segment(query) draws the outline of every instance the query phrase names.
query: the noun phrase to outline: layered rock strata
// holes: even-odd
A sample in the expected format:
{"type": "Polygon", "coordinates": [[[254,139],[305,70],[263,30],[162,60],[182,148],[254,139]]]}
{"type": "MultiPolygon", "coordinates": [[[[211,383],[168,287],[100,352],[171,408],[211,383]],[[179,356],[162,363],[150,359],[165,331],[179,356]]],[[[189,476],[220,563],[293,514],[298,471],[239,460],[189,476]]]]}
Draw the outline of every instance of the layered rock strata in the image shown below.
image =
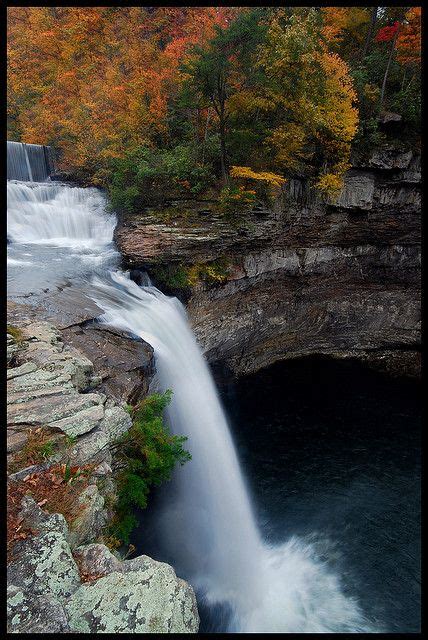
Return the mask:
{"type": "Polygon", "coordinates": [[[176,203],[177,216],[167,223],[154,212],[122,219],[116,231],[116,239],[126,267],[146,269],[156,275],[159,265],[193,265],[221,259],[229,265],[225,283],[212,285],[201,282],[183,292],[193,328],[208,360],[225,362],[237,375],[255,371],[278,360],[312,354],[328,354],[340,357],[359,357],[391,371],[413,373],[419,369],[420,333],[420,262],[421,258],[420,157],[411,151],[400,152],[388,148],[373,152],[365,162],[356,162],[346,176],[343,190],[335,205],[321,201],[304,180],[290,179],[272,210],[260,208],[234,222],[217,215],[213,203],[193,204],[193,215],[180,216],[180,211],[191,203],[176,203]]]}

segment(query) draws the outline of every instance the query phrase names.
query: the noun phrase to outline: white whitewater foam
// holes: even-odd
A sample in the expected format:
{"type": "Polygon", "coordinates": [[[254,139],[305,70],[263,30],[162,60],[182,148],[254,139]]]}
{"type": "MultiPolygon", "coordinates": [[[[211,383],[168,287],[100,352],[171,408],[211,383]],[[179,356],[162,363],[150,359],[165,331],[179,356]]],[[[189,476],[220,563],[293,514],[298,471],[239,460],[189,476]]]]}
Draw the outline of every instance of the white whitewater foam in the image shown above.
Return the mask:
{"type": "Polygon", "coordinates": [[[116,220],[114,215],[110,215],[105,212],[106,201],[101,192],[94,188],[88,189],[52,183],[27,183],[8,181],[7,186],[8,210],[7,214],[8,224],[8,236],[14,242],[22,244],[41,244],[72,248],[76,251],[81,252],[88,249],[92,251],[99,250],[112,242],[116,220]]]}
{"type": "Polygon", "coordinates": [[[7,265],[16,266],[26,266],[34,264],[30,261],[26,261],[12,258],[8,256],[7,259],[7,265]]]}

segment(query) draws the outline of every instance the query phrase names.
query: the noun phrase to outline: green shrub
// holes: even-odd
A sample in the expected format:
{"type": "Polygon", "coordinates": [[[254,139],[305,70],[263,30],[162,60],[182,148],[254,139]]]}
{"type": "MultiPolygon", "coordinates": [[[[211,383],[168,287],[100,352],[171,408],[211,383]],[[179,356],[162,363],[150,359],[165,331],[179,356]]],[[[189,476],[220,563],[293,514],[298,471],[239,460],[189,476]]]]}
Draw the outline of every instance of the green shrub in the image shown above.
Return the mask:
{"type": "Polygon", "coordinates": [[[109,191],[111,205],[114,210],[126,213],[140,212],[144,207],[154,204],[162,204],[173,197],[194,196],[211,186],[215,178],[208,165],[203,165],[196,160],[194,150],[188,145],[179,145],[171,149],[162,150],[142,147],[127,153],[124,158],[114,160],[112,164],[112,175],[109,191]]]}
{"type": "Polygon", "coordinates": [[[158,285],[171,291],[183,289],[193,286],[202,281],[210,285],[222,283],[226,281],[229,274],[229,262],[225,257],[221,257],[216,260],[204,263],[196,263],[192,265],[168,265],[158,266],[152,269],[152,274],[155,280],[158,285]]]}
{"type": "Polygon", "coordinates": [[[189,286],[187,270],[184,266],[171,264],[169,265],[156,266],[152,270],[152,274],[156,284],[169,290],[183,289],[189,286]]]}
{"type": "Polygon", "coordinates": [[[220,193],[219,200],[219,208],[222,213],[228,216],[236,214],[241,214],[250,211],[256,202],[257,198],[255,190],[246,190],[242,185],[240,186],[231,185],[223,188],[220,193]]]}
{"type": "Polygon", "coordinates": [[[229,264],[226,258],[220,258],[214,261],[206,263],[198,263],[187,268],[187,277],[188,283],[191,287],[200,281],[204,281],[208,284],[218,284],[226,281],[229,273],[229,264]]]}
{"type": "Polygon", "coordinates": [[[354,142],[354,148],[357,152],[366,153],[370,152],[374,148],[381,146],[385,142],[386,138],[385,134],[380,131],[377,118],[376,117],[372,117],[365,120],[361,120],[358,129],[354,142]]]}
{"type": "Polygon", "coordinates": [[[163,419],[163,411],[172,398],[172,393],[169,389],[163,394],[153,394],[134,407],[131,414],[133,423],[129,431],[119,438],[114,447],[118,467],[117,474],[118,499],[116,505],[116,514],[109,533],[128,545],[130,532],[137,525],[137,520],[133,512],[133,507],[146,508],[148,495],[152,486],[157,486],[170,479],[173,469],[177,463],[182,465],[192,457],[183,447],[183,443],[188,439],[184,436],[171,435],[163,419]]]}

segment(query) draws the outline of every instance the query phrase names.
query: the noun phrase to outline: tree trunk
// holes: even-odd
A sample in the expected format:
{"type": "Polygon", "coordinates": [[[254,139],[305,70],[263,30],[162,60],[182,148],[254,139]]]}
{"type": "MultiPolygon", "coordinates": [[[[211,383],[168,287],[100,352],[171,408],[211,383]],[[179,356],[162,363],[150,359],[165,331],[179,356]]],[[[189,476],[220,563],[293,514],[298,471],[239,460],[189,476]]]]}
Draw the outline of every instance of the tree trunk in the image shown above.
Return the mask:
{"type": "Polygon", "coordinates": [[[382,86],[379,107],[379,114],[382,110],[385,93],[388,76],[396,44],[401,25],[399,24],[396,32],[393,38],[387,65],[384,76],[382,86]]]}
{"type": "Polygon", "coordinates": [[[225,124],[224,109],[224,104],[220,111],[219,123],[220,135],[221,157],[221,166],[222,178],[224,185],[228,184],[228,168],[227,163],[226,140],[225,124]]]}
{"type": "Polygon", "coordinates": [[[369,27],[361,57],[363,61],[368,52],[371,42],[376,22],[377,16],[378,7],[373,7],[372,9],[370,26],[369,27]]]}
{"type": "Polygon", "coordinates": [[[210,118],[210,110],[208,106],[207,111],[206,122],[205,126],[205,130],[202,148],[202,165],[204,165],[205,159],[205,152],[206,142],[208,135],[208,129],[210,118]]]}

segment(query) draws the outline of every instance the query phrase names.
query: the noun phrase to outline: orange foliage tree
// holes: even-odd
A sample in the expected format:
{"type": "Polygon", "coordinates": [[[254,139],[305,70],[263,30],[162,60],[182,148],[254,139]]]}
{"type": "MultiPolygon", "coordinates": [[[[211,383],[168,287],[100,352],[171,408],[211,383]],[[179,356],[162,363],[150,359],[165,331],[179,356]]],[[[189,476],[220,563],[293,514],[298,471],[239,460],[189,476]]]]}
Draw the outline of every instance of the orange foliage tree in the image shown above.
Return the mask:
{"type": "Polygon", "coordinates": [[[226,24],[230,13],[227,8],[201,7],[190,8],[172,7],[10,7],[8,11],[8,112],[11,136],[25,141],[59,146],[62,166],[76,168],[102,183],[105,178],[105,168],[110,158],[121,157],[125,151],[143,144],[150,145],[167,134],[167,110],[169,97],[174,93],[180,63],[190,46],[212,36],[215,24],[226,24]]]}

